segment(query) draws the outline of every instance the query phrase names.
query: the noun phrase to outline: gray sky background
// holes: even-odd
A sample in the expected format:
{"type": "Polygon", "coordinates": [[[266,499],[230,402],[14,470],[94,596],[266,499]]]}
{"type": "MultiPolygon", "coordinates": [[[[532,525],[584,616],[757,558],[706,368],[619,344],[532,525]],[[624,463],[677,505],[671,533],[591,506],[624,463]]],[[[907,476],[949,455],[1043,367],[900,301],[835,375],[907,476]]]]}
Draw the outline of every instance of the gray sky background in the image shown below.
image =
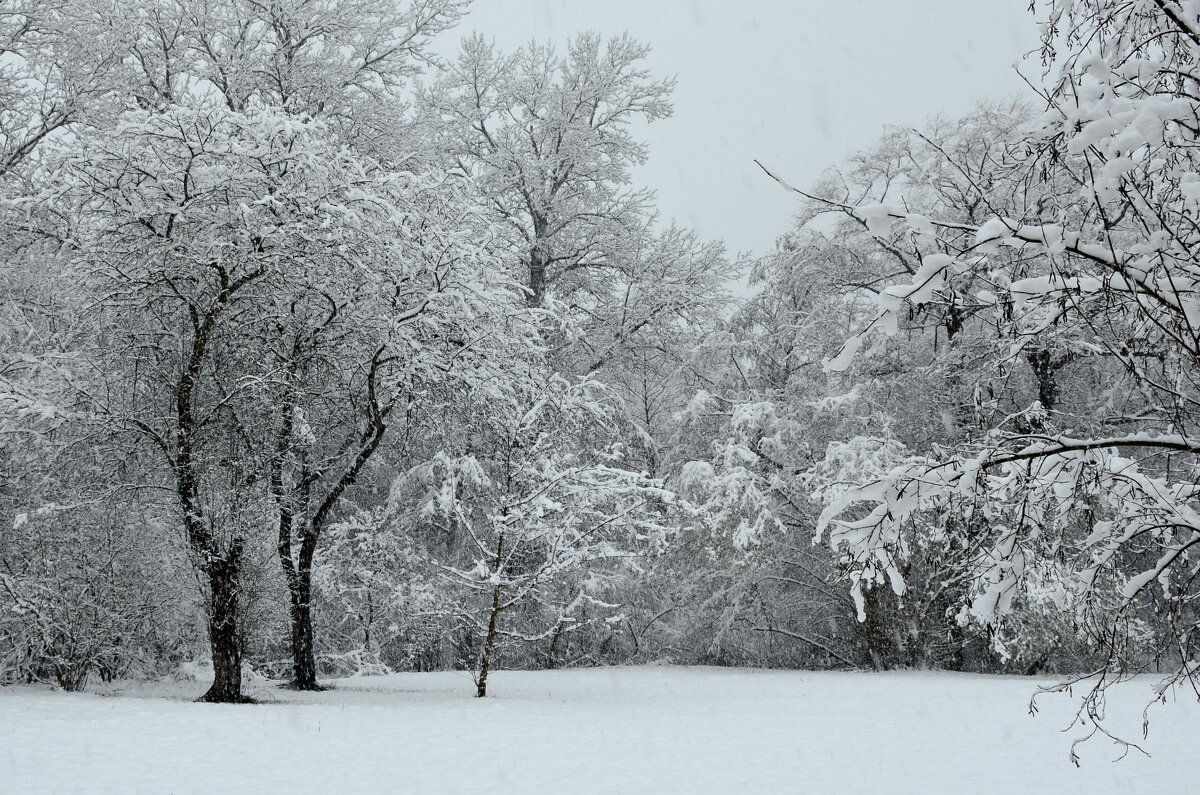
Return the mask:
{"type": "MultiPolygon", "coordinates": [[[[625,31],[654,48],[647,64],[656,77],[675,75],[674,115],[640,130],[651,151],[648,163],[634,175],[637,183],[656,189],[663,220],[673,218],[709,239],[724,239],[731,251],[767,252],[790,223],[796,202],[753,164],[756,157],[798,187],[812,183],[826,167],[877,139],[886,124],[918,126],[935,114],[965,114],[980,99],[1007,97],[1027,91],[1013,66],[1037,46],[1037,27],[1025,0],[702,0],[477,0],[467,18],[442,44],[448,55],[461,37],[478,30],[507,52],[533,39],[555,43],[562,50],[571,34],[588,29],[612,36],[625,31]]],[[[1036,83],[1041,71],[1036,55],[1020,67],[1036,83]]]]}

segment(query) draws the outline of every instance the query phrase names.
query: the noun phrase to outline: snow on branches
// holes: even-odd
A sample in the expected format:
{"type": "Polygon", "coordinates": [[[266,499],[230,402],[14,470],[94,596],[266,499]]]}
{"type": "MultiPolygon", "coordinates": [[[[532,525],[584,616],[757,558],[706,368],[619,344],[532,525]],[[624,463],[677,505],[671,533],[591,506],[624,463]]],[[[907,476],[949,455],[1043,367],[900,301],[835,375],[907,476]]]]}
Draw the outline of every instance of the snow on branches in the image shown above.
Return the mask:
{"type": "Polygon", "coordinates": [[[426,492],[411,523],[438,526],[441,536],[459,539],[446,551],[424,551],[442,580],[464,596],[457,600],[456,616],[477,639],[473,661],[478,696],[485,696],[489,671],[503,647],[549,640],[551,665],[562,637],[600,620],[610,624],[621,621],[619,604],[607,600],[614,581],[637,569],[637,560],[660,552],[669,532],[665,520],[675,497],[647,475],[625,468],[623,445],[598,442],[621,421],[611,394],[597,382],[572,383],[556,374],[543,381],[534,370],[529,381],[515,383],[506,400],[479,407],[479,430],[460,454],[442,451],[393,485],[395,495],[419,483],[426,492]]]}
{"type": "MultiPolygon", "coordinates": [[[[1113,671],[1129,670],[1139,663],[1118,651],[1117,622],[1154,603],[1171,617],[1162,645],[1180,660],[1179,676],[1189,676],[1200,639],[1194,612],[1200,593],[1200,509],[1197,462],[1200,440],[1193,428],[1200,397],[1200,239],[1195,224],[1200,199],[1200,70],[1200,4],[1168,0],[1063,2],[1048,2],[1043,44],[1054,75],[1046,90],[1047,108],[1011,145],[1005,169],[967,183],[992,217],[936,216],[916,213],[894,190],[883,202],[857,207],[824,195],[809,200],[846,215],[905,263],[903,278],[873,289],[875,313],[824,365],[828,373],[847,373],[871,336],[896,337],[906,322],[932,306],[981,320],[1008,362],[1024,356],[1037,368],[1036,352],[1058,337],[1070,358],[1101,357],[1120,366],[1122,386],[1109,384],[1107,416],[1072,415],[1055,403],[1056,393],[982,434],[918,455],[851,489],[830,495],[816,531],[854,560],[853,589],[863,619],[862,586],[885,582],[903,594],[902,563],[910,553],[902,529],[912,525],[934,535],[953,523],[968,549],[972,597],[962,619],[998,625],[1028,593],[1028,572],[1050,561],[1062,566],[1079,622],[1095,619],[1113,671]],[[1004,174],[1022,174],[1025,195],[1037,198],[1036,205],[1014,206],[1001,192],[1004,174]]],[[[947,162],[966,178],[971,172],[947,155],[947,162]]]]}

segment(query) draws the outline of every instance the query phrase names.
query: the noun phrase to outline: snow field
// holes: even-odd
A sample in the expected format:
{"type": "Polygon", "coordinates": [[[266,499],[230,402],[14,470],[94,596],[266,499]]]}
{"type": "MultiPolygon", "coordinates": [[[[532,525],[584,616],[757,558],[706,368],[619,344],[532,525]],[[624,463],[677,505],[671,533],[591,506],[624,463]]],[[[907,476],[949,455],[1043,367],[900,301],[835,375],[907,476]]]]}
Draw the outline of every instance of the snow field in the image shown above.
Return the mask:
{"type": "MultiPolygon", "coordinates": [[[[702,668],[644,667],[538,672],[494,672],[492,698],[475,699],[465,673],[404,674],[338,681],[336,691],[302,695],[257,682],[251,692],[270,703],[242,706],[196,704],[188,700],[203,691],[203,683],[128,684],[102,696],[13,687],[0,692],[0,791],[8,793],[261,793],[372,792],[803,793],[1195,792],[1195,742],[1200,733],[1200,706],[1183,692],[1174,703],[1151,709],[1150,759],[1135,753],[1114,764],[1121,750],[1102,738],[1081,747],[1082,768],[1068,763],[1070,741],[1081,729],[1065,732],[1075,702],[1064,696],[1043,696],[1037,717],[1027,715],[1027,703],[1039,680],[940,673],[823,673],[702,668]]],[[[1140,738],[1141,706],[1150,693],[1149,680],[1123,686],[1111,699],[1112,726],[1140,738]]]]}

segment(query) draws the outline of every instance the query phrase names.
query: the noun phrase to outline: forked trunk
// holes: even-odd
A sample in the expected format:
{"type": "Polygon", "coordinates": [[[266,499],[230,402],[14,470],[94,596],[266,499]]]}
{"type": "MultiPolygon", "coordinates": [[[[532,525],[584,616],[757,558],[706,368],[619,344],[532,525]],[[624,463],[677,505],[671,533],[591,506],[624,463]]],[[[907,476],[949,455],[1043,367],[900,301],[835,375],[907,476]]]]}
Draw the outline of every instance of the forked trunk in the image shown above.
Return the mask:
{"type": "Polygon", "coordinates": [[[347,488],[354,484],[359,473],[380,445],[387,428],[384,420],[395,401],[380,407],[376,390],[376,380],[381,366],[387,362],[386,346],[380,346],[373,355],[367,379],[368,430],[354,459],[331,486],[309,518],[308,507],[313,501],[312,486],[320,477],[310,469],[306,452],[293,449],[295,401],[284,401],[276,455],[272,462],[271,491],[279,511],[277,551],[289,592],[293,669],[292,687],[299,690],[313,691],[323,689],[317,682],[311,600],[313,564],[322,530],[347,488]],[[284,486],[285,463],[289,460],[297,467],[299,485],[290,489],[284,486]],[[293,557],[293,535],[301,540],[298,555],[293,557]]]}

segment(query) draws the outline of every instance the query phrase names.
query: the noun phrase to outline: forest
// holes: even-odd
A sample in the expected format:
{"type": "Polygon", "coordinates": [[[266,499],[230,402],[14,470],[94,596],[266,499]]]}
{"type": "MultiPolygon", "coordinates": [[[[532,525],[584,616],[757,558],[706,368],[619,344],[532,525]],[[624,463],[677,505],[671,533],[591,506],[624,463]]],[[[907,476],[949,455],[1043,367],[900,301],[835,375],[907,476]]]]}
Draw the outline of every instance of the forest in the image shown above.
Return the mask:
{"type": "Polygon", "coordinates": [[[663,216],[633,173],[651,154],[637,132],[671,114],[673,79],[648,70],[646,42],[585,32],[508,51],[475,34],[444,58],[434,48],[470,11],[465,0],[0,0],[0,686],[49,683],[69,692],[112,681],[185,677],[203,702],[245,702],[251,677],[317,692],[330,680],[395,672],[463,671],[481,698],[493,672],[654,664],[846,671],[913,669],[1056,676],[1086,724],[1103,724],[1108,685],[1152,672],[1157,696],[1200,687],[1200,330],[1200,3],[1195,0],[1036,0],[1041,46],[1025,96],[981,97],[972,113],[895,128],[802,187],[764,160],[760,174],[797,213],[762,255],[740,255],[663,216]]]}

